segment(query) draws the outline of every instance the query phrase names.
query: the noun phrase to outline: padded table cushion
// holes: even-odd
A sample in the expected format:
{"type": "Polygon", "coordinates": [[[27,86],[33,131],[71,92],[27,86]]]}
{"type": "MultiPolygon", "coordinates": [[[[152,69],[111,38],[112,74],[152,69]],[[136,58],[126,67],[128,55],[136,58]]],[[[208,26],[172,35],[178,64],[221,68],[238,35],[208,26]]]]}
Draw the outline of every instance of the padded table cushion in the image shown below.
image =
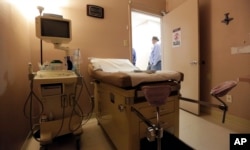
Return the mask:
{"type": "Polygon", "coordinates": [[[94,70],[91,64],[90,64],[88,68],[89,75],[93,78],[103,82],[106,83],[108,83],[115,86],[123,88],[130,87],[134,87],[140,84],[140,83],[151,82],[165,81],[169,80],[182,81],[183,79],[183,74],[179,72],[173,71],[158,71],[154,73],[142,72],[105,72],[101,70],[94,70]]]}

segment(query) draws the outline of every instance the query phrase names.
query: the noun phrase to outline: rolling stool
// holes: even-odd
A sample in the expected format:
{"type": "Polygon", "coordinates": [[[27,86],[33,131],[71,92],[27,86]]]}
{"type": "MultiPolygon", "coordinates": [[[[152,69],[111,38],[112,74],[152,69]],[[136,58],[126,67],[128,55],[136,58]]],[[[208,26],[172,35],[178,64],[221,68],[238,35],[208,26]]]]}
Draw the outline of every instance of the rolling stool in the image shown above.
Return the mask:
{"type": "Polygon", "coordinates": [[[156,127],[152,128],[153,127],[149,127],[148,130],[149,135],[147,137],[149,141],[154,141],[156,137],[157,139],[157,150],[161,150],[161,139],[163,136],[163,129],[160,125],[160,115],[159,108],[162,104],[163,106],[167,100],[167,99],[171,92],[171,87],[167,85],[161,85],[157,86],[144,86],[143,85],[142,90],[146,99],[149,103],[152,106],[156,107],[156,111],[157,123],[156,127]]]}

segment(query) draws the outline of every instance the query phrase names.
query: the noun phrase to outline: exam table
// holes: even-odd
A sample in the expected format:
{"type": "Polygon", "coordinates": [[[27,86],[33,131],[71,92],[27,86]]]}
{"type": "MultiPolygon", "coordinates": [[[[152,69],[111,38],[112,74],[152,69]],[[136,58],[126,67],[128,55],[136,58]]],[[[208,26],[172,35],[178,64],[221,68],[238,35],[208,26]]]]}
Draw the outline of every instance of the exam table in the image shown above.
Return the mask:
{"type": "MultiPolygon", "coordinates": [[[[117,149],[122,150],[137,150],[156,149],[156,147],[165,149],[170,148],[186,150],[194,149],[178,139],[179,133],[179,100],[189,101],[190,102],[209,107],[215,107],[223,111],[222,120],[223,124],[225,122],[225,118],[228,107],[221,97],[225,96],[228,92],[236,86],[238,82],[233,80],[224,82],[214,87],[209,93],[221,103],[219,104],[214,104],[209,102],[191,99],[185,97],[180,94],[181,83],[183,80],[184,75],[180,72],[174,71],[142,71],[132,65],[129,60],[119,59],[109,59],[91,58],[88,70],[89,74],[94,80],[94,95],[97,106],[97,118],[98,122],[117,149]],[[146,96],[147,94],[142,90],[146,88],[157,88],[158,92],[165,89],[162,87],[168,87],[168,90],[159,93],[168,93],[167,98],[164,98],[164,103],[158,104],[155,111],[155,107],[146,96]],[[157,142],[151,139],[157,138],[157,142]]],[[[150,94],[152,98],[160,96],[157,91],[150,94]]]]}
{"type": "Polygon", "coordinates": [[[156,112],[154,107],[149,105],[141,89],[144,86],[169,85],[171,89],[167,102],[159,108],[160,112],[161,121],[160,123],[165,132],[166,137],[173,139],[181,143],[182,142],[178,139],[179,133],[179,100],[181,84],[184,75],[180,72],[174,71],[140,71],[127,60],[119,59],[107,59],[91,58],[88,70],[89,74],[94,80],[94,95],[97,108],[97,119],[99,124],[117,149],[122,150],[138,150],[142,148],[144,139],[147,135],[147,126],[137,115],[132,109],[135,109],[142,113],[145,118],[153,123],[156,123],[156,112]]]}

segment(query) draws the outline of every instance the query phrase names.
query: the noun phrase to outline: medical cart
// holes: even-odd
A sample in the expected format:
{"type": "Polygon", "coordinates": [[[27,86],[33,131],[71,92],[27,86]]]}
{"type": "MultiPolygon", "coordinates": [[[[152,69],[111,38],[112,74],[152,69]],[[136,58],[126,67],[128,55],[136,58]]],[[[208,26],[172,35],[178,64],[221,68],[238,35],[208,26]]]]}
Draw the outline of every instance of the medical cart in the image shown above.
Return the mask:
{"type": "Polygon", "coordinates": [[[30,116],[27,118],[30,118],[30,123],[32,132],[34,135],[38,132],[39,136],[35,137],[39,143],[40,141],[41,149],[47,149],[47,145],[53,142],[53,139],[60,136],[68,134],[72,134],[76,136],[76,143],[79,150],[79,146],[80,136],[82,133],[82,127],[83,113],[78,103],[80,95],[82,88],[82,76],[78,75],[73,71],[69,70],[42,70],[35,73],[33,72],[29,74],[31,92],[26,102],[25,106],[30,104],[30,116]],[[39,114],[39,118],[35,120],[33,114],[39,114]],[[34,89],[33,87],[38,87],[38,89],[34,89]],[[35,126],[39,126],[37,130],[35,126]],[[38,105],[35,105],[35,101],[38,105]],[[39,112],[36,111],[39,110],[39,112]]]}

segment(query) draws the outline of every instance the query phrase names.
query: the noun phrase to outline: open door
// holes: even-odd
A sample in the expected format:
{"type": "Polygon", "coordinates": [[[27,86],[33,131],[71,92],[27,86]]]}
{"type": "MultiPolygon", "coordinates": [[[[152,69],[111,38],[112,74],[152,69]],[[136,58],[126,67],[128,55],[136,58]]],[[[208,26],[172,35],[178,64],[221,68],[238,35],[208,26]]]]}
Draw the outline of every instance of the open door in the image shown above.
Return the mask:
{"type": "MultiPolygon", "coordinates": [[[[181,93],[182,97],[185,97],[197,100],[200,98],[199,93],[200,93],[199,88],[199,44],[198,7],[198,0],[187,0],[163,17],[163,69],[166,70],[175,70],[184,73],[184,80],[181,86],[181,93]]],[[[199,104],[184,101],[180,101],[180,108],[186,110],[195,114],[199,115],[199,104]]]]}

